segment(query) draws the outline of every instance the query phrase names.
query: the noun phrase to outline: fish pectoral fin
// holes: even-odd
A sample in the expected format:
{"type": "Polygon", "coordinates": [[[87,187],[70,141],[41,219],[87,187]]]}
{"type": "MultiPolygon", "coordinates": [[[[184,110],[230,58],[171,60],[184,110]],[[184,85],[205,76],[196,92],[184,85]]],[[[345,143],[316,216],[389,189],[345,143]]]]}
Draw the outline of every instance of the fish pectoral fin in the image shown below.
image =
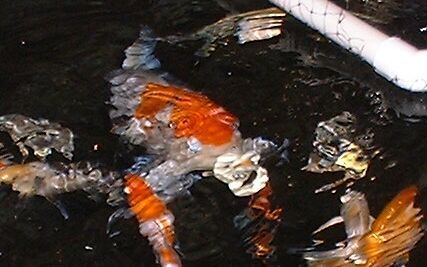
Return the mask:
{"type": "Polygon", "coordinates": [[[119,220],[123,218],[124,219],[128,219],[134,216],[132,212],[127,208],[123,208],[125,207],[117,209],[114,213],[113,212],[110,216],[107,223],[106,230],[107,235],[108,235],[111,237],[118,235],[120,232],[112,232],[112,226],[119,220]]]}
{"type": "Polygon", "coordinates": [[[47,200],[51,203],[59,210],[61,214],[64,218],[66,220],[68,220],[69,216],[68,212],[65,206],[61,200],[53,198],[54,197],[46,197],[47,200]]]}
{"type": "Polygon", "coordinates": [[[336,224],[343,223],[344,221],[343,217],[339,216],[336,216],[331,219],[324,224],[322,225],[312,233],[314,235],[336,224]]]}

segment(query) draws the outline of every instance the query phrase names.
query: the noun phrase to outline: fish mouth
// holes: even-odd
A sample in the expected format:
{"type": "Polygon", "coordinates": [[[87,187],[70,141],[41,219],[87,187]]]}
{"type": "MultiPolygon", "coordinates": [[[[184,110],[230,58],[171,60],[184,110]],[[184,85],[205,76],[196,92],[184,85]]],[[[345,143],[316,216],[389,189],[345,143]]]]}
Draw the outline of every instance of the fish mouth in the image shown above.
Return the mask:
{"type": "Polygon", "coordinates": [[[260,155],[254,151],[251,150],[243,154],[230,152],[218,157],[214,165],[213,171],[216,178],[224,183],[228,184],[229,188],[233,193],[235,195],[240,197],[253,195],[265,187],[269,179],[267,170],[259,165],[260,155]]]}
{"type": "Polygon", "coordinates": [[[248,180],[237,180],[232,182],[228,184],[229,188],[233,193],[235,195],[240,197],[249,196],[254,194],[258,192],[265,187],[269,179],[268,174],[266,169],[262,167],[258,167],[256,171],[252,171],[249,175],[248,180]]]}

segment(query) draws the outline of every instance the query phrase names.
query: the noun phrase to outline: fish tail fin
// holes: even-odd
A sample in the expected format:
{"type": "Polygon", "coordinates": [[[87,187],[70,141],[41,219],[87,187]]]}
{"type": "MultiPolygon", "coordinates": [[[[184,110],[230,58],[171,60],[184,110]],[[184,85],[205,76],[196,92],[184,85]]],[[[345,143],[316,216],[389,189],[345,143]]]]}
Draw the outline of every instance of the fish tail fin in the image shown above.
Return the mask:
{"type": "Polygon", "coordinates": [[[273,7],[273,8],[262,9],[242,14],[240,19],[238,23],[238,27],[235,34],[238,38],[238,42],[241,44],[254,41],[269,39],[276,36],[281,34],[284,21],[284,17],[287,15],[283,11],[277,8],[273,7]]]}
{"type": "Polygon", "coordinates": [[[418,191],[414,185],[401,191],[383,210],[372,225],[371,233],[361,240],[364,244],[363,250],[368,259],[377,262],[382,266],[381,263],[394,262],[407,259],[409,252],[423,236],[423,231],[421,222],[423,217],[421,213],[421,209],[414,207],[415,201],[418,191]]]}
{"type": "Polygon", "coordinates": [[[238,40],[239,45],[249,42],[269,39],[281,34],[286,13],[279,9],[274,7],[272,8],[265,8],[237,14],[232,14],[204,27],[197,31],[189,34],[176,36],[177,35],[167,36],[161,40],[173,44],[181,43],[187,41],[204,40],[204,43],[201,48],[196,51],[195,55],[201,57],[209,57],[219,44],[226,43],[229,37],[234,35],[238,40]]]}

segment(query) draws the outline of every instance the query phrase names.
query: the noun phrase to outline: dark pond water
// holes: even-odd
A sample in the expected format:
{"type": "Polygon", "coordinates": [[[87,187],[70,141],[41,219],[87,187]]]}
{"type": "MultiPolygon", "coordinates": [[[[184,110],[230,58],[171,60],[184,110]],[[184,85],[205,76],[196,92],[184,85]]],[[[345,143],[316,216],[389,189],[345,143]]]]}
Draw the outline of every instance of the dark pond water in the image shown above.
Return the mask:
{"type": "MultiPolygon", "coordinates": [[[[427,185],[427,162],[426,119],[418,117],[414,120],[396,113],[393,108],[408,115],[415,112],[411,105],[425,100],[424,95],[395,94],[396,89],[376,76],[367,66],[289,17],[282,37],[241,46],[231,40],[206,59],[193,56],[200,43],[189,43],[183,47],[159,45],[157,53],[165,69],[194,88],[203,92],[238,116],[241,121],[241,131],[246,136],[263,136],[275,140],[290,139],[289,162],[281,166],[269,166],[273,190],[272,205],[284,209],[273,243],[276,248],[273,258],[263,262],[246,253],[242,234],[233,225],[233,218],[245,209],[248,199],[237,199],[218,180],[208,179],[198,182],[192,189],[192,198],[179,199],[170,206],[176,215],[176,230],[184,256],[184,266],[305,266],[299,255],[289,255],[289,249],[305,247],[311,243],[311,232],[321,224],[339,213],[339,197],[345,190],[341,187],[334,193],[313,194],[315,189],[338,178],[340,174],[315,174],[301,171],[312,148],[313,133],[318,121],[326,120],[346,110],[358,116],[361,129],[369,129],[375,134],[374,144],[383,151],[372,162],[365,179],[358,181],[352,188],[366,193],[372,215],[377,215],[388,201],[401,189],[411,184],[427,185]],[[390,109],[386,111],[375,101],[376,91],[386,96],[382,103],[390,109]]],[[[37,118],[44,117],[70,128],[77,134],[75,160],[97,160],[117,169],[128,167],[130,153],[109,130],[111,126],[108,116],[109,85],[104,81],[104,76],[121,65],[124,49],[136,39],[141,23],[150,26],[159,35],[189,32],[215,21],[229,13],[224,9],[243,11],[268,6],[264,1],[176,1],[170,0],[148,1],[100,1],[63,0],[19,1],[3,0],[0,12],[0,114],[18,113],[37,118]],[[100,150],[93,151],[94,144],[99,144],[100,150]]],[[[138,234],[137,223],[132,220],[123,221],[114,227],[121,231],[120,235],[110,238],[105,233],[106,221],[115,208],[89,200],[84,193],[65,194],[62,198],[70,214],[70,219],[64,220],[56,208],[41,197],[22,200],[6,185],[0,191],[0,266],[38,267],[59,266],[155,266],[154,257],[146,240],[138,234]]],[[[427,33],[421,29],[427,26],[427,8],[423,0],[401,1],[387,0],[377,8],[374,0],[366,4],[351,0],[350,7],[389,33],[400,35],[422,48],[427,48],[427,33]]],[[[409,266],[427,266],[425,255],[427,244],[425,237],[411,254],[409,266]]],[[[426,192],[421,192],[419,203],[427,208],[426,192]]],[[[423,105],[418,105],[420,116],[425,110],[423,105]]],[[[332,234],[335,242],[344,237],[332,234]]]]}

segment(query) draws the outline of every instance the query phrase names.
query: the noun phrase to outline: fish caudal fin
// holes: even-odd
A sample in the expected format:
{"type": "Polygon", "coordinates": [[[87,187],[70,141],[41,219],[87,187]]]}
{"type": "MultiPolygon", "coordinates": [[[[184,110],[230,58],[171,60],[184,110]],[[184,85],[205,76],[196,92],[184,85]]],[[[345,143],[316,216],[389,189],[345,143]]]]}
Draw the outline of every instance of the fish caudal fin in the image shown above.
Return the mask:
{"type": "Polygon", "coordinates": [[[236,36],[239,44],[243,44],[249,42],[269,39],[281,34],[286,14],[282,10],[273,7],[235,14],[227,16],[190,34],[166,36],[161,40],[173,44],[181,43],[187,41],[202,40],[204,43],[201,48],[196,51],[195,55],[201,57],[209,57],[213,51],[215,51],[218,45],[227,43],[230,36],[236,36]]]}
{"type": "Polygon", "coordinates": [[[258,10],[242,14],[242,18],[238,23],[238,29],[235,34],[238,38],[239,43],[242,44],[248,42],[269,39],[281,34],[284,21],[284,17],[287,15],[283,11],[277,8],[268,8],[266,9],[258,10]]]}
{"type": "Polygon", "coordinates": [[[414,207],[415,198],[417,194],[417,189],[414,185],[401,191],[383,210],[376,220],[373,222],[371,232],[362,238],[363,247],[362,249],[369,261],[376,263],[371,266],[388,266],[394,263],[408,258],[407,254],[423,236],[423,232],[421,224],[422,215],[420,209],[414,207]]]}
{"type": "MultiPolygon", "coordinates": [[[[311,251],[304,253],[304,257],[308,262],[308,266],[326,266],[330,267],[339,266],[390,267],[397,263],[407,263],[410,251],[422,237],[424,233],[421,224],[422,215],[420,209],[414,207],[415,198],[417,194],[417,189],[414,185],[403,190],[390,202],[387,205],[370,227],[349,238],[347,244],[343,247],[328,251],[311,251]]],[[[348,216],[343,216],[345,222],[352,218],[348,216]]],[[[361,207],[361,202],[353,208],[361,207]]],[[[355,227],[364,221],[352,225],[355,227]]]]}

